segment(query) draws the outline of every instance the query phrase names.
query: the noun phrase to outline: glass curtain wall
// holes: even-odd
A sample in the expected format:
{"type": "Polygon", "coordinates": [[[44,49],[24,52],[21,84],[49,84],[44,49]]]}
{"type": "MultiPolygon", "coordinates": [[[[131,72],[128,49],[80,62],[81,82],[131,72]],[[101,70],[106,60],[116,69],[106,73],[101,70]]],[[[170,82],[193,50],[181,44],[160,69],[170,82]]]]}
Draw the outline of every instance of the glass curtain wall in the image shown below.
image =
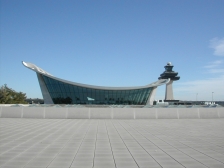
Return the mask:
{"type": "Polygon", "coordinates": [[[142,105],[146,104],[147,101],[152,90],[152,88],[135,89],[131,90],[106,90],[87,88],[73,85],[69,84],[50,78],[46,76],[42,75],[44,81],[52,99],[55,104],[117,104],[142,105]]]}

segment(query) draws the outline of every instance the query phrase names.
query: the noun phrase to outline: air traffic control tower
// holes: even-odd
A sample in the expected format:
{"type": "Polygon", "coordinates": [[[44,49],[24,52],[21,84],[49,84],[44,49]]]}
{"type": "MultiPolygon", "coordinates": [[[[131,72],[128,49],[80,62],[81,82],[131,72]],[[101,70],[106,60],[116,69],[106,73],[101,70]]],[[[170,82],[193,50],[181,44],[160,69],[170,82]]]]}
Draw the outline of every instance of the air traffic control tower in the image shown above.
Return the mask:
{"type": "Polygon", "coordinates": [[[164,66],[165,70],[160,76],[158,79],[166,79],[170,78],[170,80],[166,85],[166,89],[165,100],[174,100],[173,94],[173,90],[172,85],[173,81],[179,80],[180,78],[181,77],[177,76],[178,74],[179,73],[172,70],[173,68],[173,64],[172,66],[171,62],[168,62],[166,66],[164,66]]]}

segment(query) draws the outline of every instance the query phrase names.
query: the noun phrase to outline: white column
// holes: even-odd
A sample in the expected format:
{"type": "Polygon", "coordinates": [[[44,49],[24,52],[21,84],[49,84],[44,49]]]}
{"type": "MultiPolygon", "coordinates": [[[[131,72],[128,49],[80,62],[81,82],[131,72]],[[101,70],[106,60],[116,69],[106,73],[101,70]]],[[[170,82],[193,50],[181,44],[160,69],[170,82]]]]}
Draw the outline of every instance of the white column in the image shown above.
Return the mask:
{"type": "Polygon", "coordinates": [[[50,95],[44,82],[42,76],[38,73],[37,72],[37,76],[41,90],[43,96],[44,102],[44,104],[54,104],[50,95]]]}
{"type": "Polygon", "coordinates": [[[173,95],[173,90],[172,85],[173,81],[171,79],[170,82],[166,84],[166,89],[165,100],[174,100],[173,95]]]}
{"type": "Polygon", "coordinates": [[[146,104],[154,105],[153,104],[153,102],[155,98],[156,92],[157,87],[154,87],[152,90],[150,95],[146,104]]]}

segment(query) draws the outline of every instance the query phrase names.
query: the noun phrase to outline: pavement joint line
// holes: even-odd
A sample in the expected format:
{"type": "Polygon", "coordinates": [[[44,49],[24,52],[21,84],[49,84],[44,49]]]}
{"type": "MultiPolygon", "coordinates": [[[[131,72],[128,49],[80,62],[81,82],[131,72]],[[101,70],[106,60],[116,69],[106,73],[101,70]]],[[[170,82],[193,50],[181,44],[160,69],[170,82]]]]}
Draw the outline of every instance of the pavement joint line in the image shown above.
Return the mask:
{"type": "MultiPolygon", "coordinates": [[[[210,144],[212,144],[214,143],[209,142],[211,141],[207,141],[204,139],[198,138],[202,141],[204,141],[210,144]]],[[[219,147],[224,148],[223,146],[221,146],[214,144],[214,145],[218,146],[219,147]]],[[[187,129],[189,128],[184,127],[187,129]]],[[[181,142],[180,141],[180,143],[181,143],[181,142]]]]}
{"type": "MultiPolygon", "coordinates": [[[[193,150],[194,150],[200,153],[213,159],[219,162],[224,164],[224,162],[222,162],[204,153],[198,150],[197,149],[190,146],[181,142],[179,142],[190,148],[193,150]]],[[[160,139],[160,138],[159,137],[159,139],[160,139]]]]}
{"type": "MultiPolygon", "coordinates": [[[[176,149],[184,154],[185,154],[193,159],[207,167],[209,167],[198,160],[192,157],[186,153],[179,149],[168,143],[166,142],[168,141],[165,141],[158,137],[154,135],[152,135],[159,139],[163,141],[176,149]]],[[[204,155],[206,154],[199,152],[201,151],[199,151],[195,150],[195,149],[183,143],[178,141],[180,143],[192,149],[193,150],[194,150],[204,155]]],[[[209,157],[213,159],[212,157],[208,156],[209,157]]],[[[214,159],[217,161],[218,161],[218,160],[214,159]]],[[[206,155],[206,156],[207,156],[208,155],[206,155]]],[[[221,162],[221,163],[222,163],[223,162],[221,162]]],[[[219,161],[219,162],[220,162],[220,161],[219,161]]]]}
{"type": "MultiPolygon", "coordinates": [[[[143,135],[138,131],[136,131],[140,133],[138,134],[140,134],[151,142],[156,146],[162,151],[172,158],[177,162],[184,167],[186,167],[184,165],[179,162],[179,161],[174,158],[161,148],[153,142],[143,135]]],[[[159,138],[154,135],[152,135],[159,139],[163,141],[168,144],[167,142],[159,138]]],[[[174,147],[176,149],[185,154],[185,153],[178,149],[174,147]]],[[[195,160],[195,159],[190,156],[186,154],[188,156],[195,160]]],[[[202,163],[197,160],[196,161],[200,163],[202,163]]],[[[169,144],[169,145],[173,147],[173,146],[169,144]]],[[[132,128],[134,129],[133,126],[132,128]]],[[[202,164],[204,165],[203,162],[202,164]]],[[[206,164],[205,166],[207,167],[206,164]]]]}
{"type": "MultiPolygon", "coordinates": [[[[16,147],[16,146],[12,148],[8,150],[8,151],[16,147]]],[[[0,156],[5,153],[4,151],[1,155],[0,153],[0,156]]],[[[44,129],[45,128],[40,128],[40,130],[44,129]]],[[[18,134],[22,134],[20,133],[19,133],[15,135],[18,136],[18,134]]],[[[7,145],[7,143],[3,145],[3,146],[7,145]]],[[[25,136],[21,136],[24,137],[28,135],[23,135],[25,136]]],[[[21,138],[16,138],[18,139],[22,138],[20,137],[21,138]]],[[[25,140],[24,144],[26,142],[25,140]]],[[[16,139],[12,140],[13,141],[16,139]]],[[[9,143],[12,141],[8,142],[9,143]]],[[[31,132],[30,134],[32,134],[31,132]]],[[[13,136],[15,136],[14,134],[13,136]]],[[[39,136],[38,134],[37,136],[39,136]]],[[[27,141],[29,141],[28,139],[27,141]]],[[[19,146],[18,144],[17,146],[19,146]]],[[[32,124],[32,123],[31,122],[31,124],[32,124]]],[[[24,127],[25,127],[25,126],[24,125],[24,127]]],[[[36,137],[36,136],[35,135],[35,137],[36,137]]],[[[6,152],[7,152],[7,151],[6,150],[6,152]]]]}
{"type": "Polygon", "coordinates": [[[162,167],[163,167],[150,153],[146,150],[144,149],[146,148],[142,147],[142,145],[135,139],[133,135],[130,134],[130,132],[125,129],[124,126],[119,123],[127,132],[132,136],[135,140],[142,148],[143,149],[150,155],[148,156],[151,156],[158,164],[159,165],[162,167]]]}
{"type": "Polygon", "coordinates": [[[186,167],[190,166],[199,167],[224,167],[223,161],[224,155],[224,136],[223,132],[224,128],[224,119],[186,119],[182,120],[174,119],[161,119],[163,120],[149,119],[135,120],[117,119],[113,120],[107,119],[52,119],[8,118],[2,118],[0,121],[0,135],[4,139],[0,138],[1,167],[18,167],[25,166],[26,168],[31,166],[48,167],[58,166],[65,167],[90,166],[96,166],[104,167],[101,165],[112,166],[118,168],[126,166],[139,167],[153,165],[160,167],[176,167],[181,166],[178,161],[186,167]]]}
{"type": "Polygon", "coordinates": [[[86,130],[85,135],[82,139],[82,140],[75,155],[69,167],[70,168],[71,168],[72,165],[76,157],[77,153],[78,153],[81,146],[86,136],[89,129],[90,129],[91,121],[90,124],[88,126],[88,130],[86,130]]]}
{"type": "MultiPolygon", "coordinates": [[[[121,136],[119,132],[116,127],[115,125],[114,127],[118,133],[121,139],[129,152],[136,164],[139,168],[140,168],[140,167],[135,159],[131,153],[125,142],[121,136]]],[[[113,125],[114,125],[114,124],[113,123],[113,125]]]]}
{"type": "Polygon", "coordinates": [[[95,159],[96,151],[96,146],[98,134],[98,130],[99,120],[97,120],[97,130],[96,135],[95,146],[93,160],[93,168],[94,168],[95,159]]]}
{"type": "MultiPolygon", "coordinates": [[[[29,149],[36,144],[40,143],[38,142],[34,144],[24,151],[17,155],[12,158],[4,164],[4,165],[11,160],[20,155],[29,149]]],[[[38,135],[36,135],[38,136],[42,134],[44,133],[42,133],[38,135]]],[[[3,153],[3,154],[7,152],[7,151],[3,153]]],[[[11,148],[13,149],[14,148],[16,147],[11,148]]],[[[50,133],[49,136],[51,135],[50,133]]],[[[26,141],[28,141],[31,139],[28,140],[26,141]]],[[[32,139],[34,138],[30,138],[32,139]]],[[[19,146],[18,144],[17,146],[19,146]]],[[[9,150],[8,151],[9,151],[12,149],[9,150]]],[[[2,154],[1,153],[1,155],[2,155],[2,154]]],[[[36,137],[36,136],[35,136],[35,137],[36,137]]]]}
{"type": "Polygon", "coordinates": [[[113,156],[113,160],[115,165],[115,167],[117,167],[116,164],[114,156],[114,153],[112,149],[111,142],[110,138],[108,132],[109,134],[108,129],[108,127],[106,123],[105,124],[105,120],[104,123],[106,127],[107,135],[109,140],[110,146],[111,151],[113,156]]]}
{"type": "MultiPolygon", "coordinates": [[[[61,149],[59,150],[62,151],[64,149],[67,144],[68,142],[72,141],[71,140],[75,135],[75,133],[79,130],[75,130],[77,131],[74,131],[74,135],[69,138],[71,139],[67,140],[67,143],[65,143],[61,149]]],[[[53,162],[60,152],[58,152],[56,156],[55,156],[53,160],[52,158],[52,160],[47,167],[49,167],[52,162],[53,162]]],[[[85,123],[83,122],[82,124],[77,127],[78,128],[83,127],[81,126],[85,123]]],[[[77,123],[74,124],[76,125],[82,121],[80,120],[79,119],[77,123]]],[[[73,127],[69,127],[71,128],[67,130],[67,132],[71,129],[73,129],[73,127]]]]}
{"type": "MultiPolygon", "coordinates": [[[[181,150],[168,143],[160,138],[156,136],[155,137],[163,141],[171,146],[177,150],[181,152],[187,156],[200,163],[207,167],[209,167],[198,160],[194,158],[188,154],[181,150]]],[[[178,141],[180,143],[186,146],[186,145],[178,141]]],[[[193,148],[193,150],[194,150],[194,149],[193,148]]]]}
{"type": "MultiPolygon", "coordinates": [[[[6,138],[2,138],[1,136],[1,140],[3,139],[7,139],[6,138]]],[[[16,135],[19,134],[21,133],[17,133],[16,135]]],[[[4,143],[3,147],[5,145],[4,143]]],[[[14,136],[15,136],[15,135],[11,135],[14,136]]],[[[10,134],[9,132],[8,134],[10,134]]],[[[0,146],[2,146],[1,144],[0,146]]],[[[21,125],[22,125],[22,124],[21,123],[21,125]]],[[[6,133],[6,135],[7,135],[7,134],[6,133]]]]}
{"type": "MultiPolygon", "coordinates": [[[[48,148],[46,147],[48,147],[52,144],[47,145],[43,150],[42,150],[33,158],[28,162],[27,161],[26,165],[22,166],[25,167],[33,160],[38,157],[40,153],[46,149],[48,148]]],[[[50,137],[50,135],[52,135],[54,133],[50,133],[52,134],[49,134],[49,136],[48,135],[45,139],[48,137],[50,137]]],[[[55,139],[54,140],[54,141],[59,138],[59,137],[55,139]]],[[[62,120],[63,121],[58,120],[61,121],[59,123],[64,121],[62,120]]],[[[62,129],[61,127],[60,129],[62,129]]],[[[53,129],[53,128],[52,127],[52,129],[53,129]]],[[[57,129],[57,131],[58,131],[58,130],[57,129]]]]}
{"type": "MultiPolygon", "coordinates": [[[[214,143],[212,143],[209,141],[203,140],[205,139],[200,139],[201,141],[205,141],[211,144],[212,144],[214,143]]],[[[223,146],[220,146],[216,144],[213,145],[215,145],[219,147],[224,148],[223,146]]],[[[186,129],[188,129],[187,127],[186,129]]],[[[189,136],[191,136],[190,134],[189,136]]],[[[193,120],[194,120],[194,119],[193,118],[193,120]]]]}

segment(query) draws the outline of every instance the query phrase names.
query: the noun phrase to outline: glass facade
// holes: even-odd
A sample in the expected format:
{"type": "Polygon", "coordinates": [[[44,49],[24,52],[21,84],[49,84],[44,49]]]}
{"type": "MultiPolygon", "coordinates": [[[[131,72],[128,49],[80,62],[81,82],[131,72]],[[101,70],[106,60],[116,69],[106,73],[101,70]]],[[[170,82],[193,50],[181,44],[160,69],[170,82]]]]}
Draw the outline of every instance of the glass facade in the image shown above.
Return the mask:
{"type": "Polygon", "coordinates": [[[132,89],[130,90],[107,90],[88,88],[74,85],[59,81],[48,77],[44,75],[40,75],[42,76],[49,93],[52,99],[55,104],[122,104],[139,105],[145,105],[153,88],[132,89]]]}

